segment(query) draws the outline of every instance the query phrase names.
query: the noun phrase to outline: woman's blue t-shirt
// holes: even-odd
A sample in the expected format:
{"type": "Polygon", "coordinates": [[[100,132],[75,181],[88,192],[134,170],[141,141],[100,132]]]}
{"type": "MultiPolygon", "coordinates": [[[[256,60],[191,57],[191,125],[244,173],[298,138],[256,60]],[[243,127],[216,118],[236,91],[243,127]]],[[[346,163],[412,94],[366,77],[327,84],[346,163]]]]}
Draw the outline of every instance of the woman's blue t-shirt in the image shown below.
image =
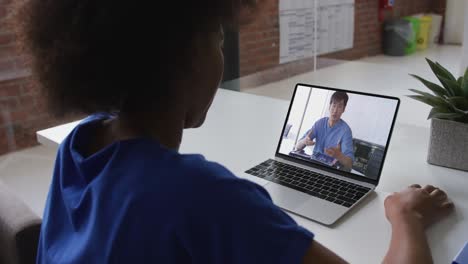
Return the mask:
{"type": "Polygon", "coordinates": [[[39,246],[37,263],[252,263],[300,263],[313,238],[313,234],[296,224],[294,220],[273,204],[267,192],[260,186],[237,177],[221,165],[205,160],[201,155],[183,155],[165,148],[155,141],[141,138],[116,142],[88,157],[83,157],[81,149],[92,140],[96,126],[111,115],[99,114],[91,116],[77,126],[61,145],[57,157],[52,181],[44,214],[39,246]]]}

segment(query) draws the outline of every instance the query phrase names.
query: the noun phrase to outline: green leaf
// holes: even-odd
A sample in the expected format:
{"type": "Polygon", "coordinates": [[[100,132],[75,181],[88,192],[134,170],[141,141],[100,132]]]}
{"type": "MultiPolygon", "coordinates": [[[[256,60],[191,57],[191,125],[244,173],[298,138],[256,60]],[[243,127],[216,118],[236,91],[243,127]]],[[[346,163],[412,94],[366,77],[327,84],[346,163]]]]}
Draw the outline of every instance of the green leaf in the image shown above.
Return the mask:
{"type": "Polygon", "coordinates": [[[447,91],[442,87],[439,85],[432,82],[426,80],[416,75],[411,74],[409,75],[419,80],[420,81],[428,88],[437,95],[441,96],[448,95],[449,95],[447,91]]]}
{"type": "Polygon", "coordinates": [[[464,116],[466,117],[464,118],[468,118],[468,111],[464,111],[455,107],[452,107],[453,111],[451,112],[457,113],[464,116]]]}
{"type": "Polygon", "coordinates": [[[458,110],[468,111],[468,99],[464,97],[460,96],[456,97],[451,97],[447,99],[454,107],[460,109],[458,110]]]}
{"type": "Polygon", "coordinates": [[[408,97],[419,101],[429,105],[433,107],[446,107],[444,108],[450,107],[450,103],[439,97],[438,97],[431,95],[428,96],[424,95],[408,95],[408,97]]]}
{"type": "Polygon", "coordinates": [[[433,118],[446,119],[450,120],[454,120],[463,118],[463,115],[458,113],[444,113],[438,112],[433,109],[430,113],[428,119],[433,118]]]}
{"type": "Polygon", "coordinates": [[[463,79],[461,86],[462,89],[464,93],[464,95],[468,100],[468,67],[465,71],[463,79]]]}
{"type": "Polygon", "coordinates": [[[435,96],[426,92],[421,91],[414,89],[410,89],[408,90],[418,94],[422,95],[426,97],[433,98],[431,97],[435,97],[435,96]]]}
{"type": "Polygon", "coordinates": [[[452,111],[460,114],[465,115],[468,117],[468,111],[465,111],[458,108],[454,106],[450,107],[454,110],[452,111]]]}
{"type": "Polygon", "coordinates": [[[427,57],[426,60],[430,66],[433,72],[436,76],[440,76],[453,81],[456,81],[455,77],[446,69],[444,67],[437,63],[435,63],[429,59],[427,57]]]}
{"type": "Polygon", "coordinates": [[[441,82],[442,84],[450,94],[452,96],[463,96],[463,93],[460,86],[458,84],[456,80],[451,80],[441,76],[437,76],[441,82]]]}
{"type": "Polygon", "coordinates": [[[436,107],[432,108],[429,114],[428,119],[435,117],[433,116],[435,115],[443,113],[447,114],[448,113],[453,113],[453,111],[448,108],[442,107],[436,107]]]}
{"type": "Polygon", "coordinates": [[[455,76],[448,71],[447,69],[437,62],[435,62],[438,67],[444,72],[447,77],[449,77],[448,79],[456,81],[457,80],[455,76]]]}

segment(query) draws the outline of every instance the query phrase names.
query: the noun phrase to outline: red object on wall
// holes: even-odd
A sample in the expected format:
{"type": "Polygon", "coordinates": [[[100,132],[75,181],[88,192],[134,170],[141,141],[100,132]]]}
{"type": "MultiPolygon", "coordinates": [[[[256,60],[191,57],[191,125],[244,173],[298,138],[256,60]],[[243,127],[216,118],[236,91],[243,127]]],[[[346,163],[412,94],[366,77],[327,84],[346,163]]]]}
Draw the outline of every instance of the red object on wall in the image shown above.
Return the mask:
{"type": "Polygon", "coordinates": [[[379,21],[382,22],[384,21],[385,15],[385,11],[388,10],[393,10],[394,2],[394,0],[378,0],[380,1],[379,8],[379,21]]]}

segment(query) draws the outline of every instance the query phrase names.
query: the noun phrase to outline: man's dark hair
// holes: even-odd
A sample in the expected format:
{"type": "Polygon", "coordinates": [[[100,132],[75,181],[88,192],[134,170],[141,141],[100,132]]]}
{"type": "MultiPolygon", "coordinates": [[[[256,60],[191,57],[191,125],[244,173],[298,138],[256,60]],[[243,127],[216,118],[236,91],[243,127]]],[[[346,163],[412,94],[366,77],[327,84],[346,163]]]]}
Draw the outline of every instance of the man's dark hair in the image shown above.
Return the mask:
{"type": "Polygon", "coordinates": [[[175,80],[182,78],[197,65],[192,65],[193,52],[192,48],[194,36],[218,31],[220,24],[229,27],[238,25],[241,9],[255,10],[256,0],[219,0],[153,1],[95,0],[26,0],[16,4],[14,19],[20,45],[29,57],[29,61],[35,78],[45,94],[54,113],[59,115],[73,112],[90,113],[102,111],[124,111],[135,112],[144,111],[156,105],[164,102],[164,96],[175,80]]]}
{"type": "Polygon", "coordinates": [[[330,105],[334,102],[336,103],[342,101],[344,102],[344,107],[346,107],[347,103],[349,98],[346,92],[342,92],[338,91],[334,93],[333,93],[330,100],[330,105]]]}

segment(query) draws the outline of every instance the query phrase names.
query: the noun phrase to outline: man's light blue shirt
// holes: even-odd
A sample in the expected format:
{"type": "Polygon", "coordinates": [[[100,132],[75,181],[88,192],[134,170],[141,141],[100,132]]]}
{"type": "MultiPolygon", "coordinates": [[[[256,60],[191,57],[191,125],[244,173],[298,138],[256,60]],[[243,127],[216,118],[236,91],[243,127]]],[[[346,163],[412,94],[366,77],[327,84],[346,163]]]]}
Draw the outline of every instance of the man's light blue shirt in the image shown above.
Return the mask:
{"type": "Polygon", "coordinates": [[[328,123],[330,117],[324,117],[315,122],[312,128],[308,130],[302,138],[303,140],[308,134],[312,130],[310,137],[311,140],[315,139],[315,143],[314,152],[318,152],[326,155],[325,149],[336,146],[340,145],[341,151],[345,156],[350,157],[354,162],[354,152],[352,132],[351,129],[346,122],[341,119],[331,128],[328,123]]]}

